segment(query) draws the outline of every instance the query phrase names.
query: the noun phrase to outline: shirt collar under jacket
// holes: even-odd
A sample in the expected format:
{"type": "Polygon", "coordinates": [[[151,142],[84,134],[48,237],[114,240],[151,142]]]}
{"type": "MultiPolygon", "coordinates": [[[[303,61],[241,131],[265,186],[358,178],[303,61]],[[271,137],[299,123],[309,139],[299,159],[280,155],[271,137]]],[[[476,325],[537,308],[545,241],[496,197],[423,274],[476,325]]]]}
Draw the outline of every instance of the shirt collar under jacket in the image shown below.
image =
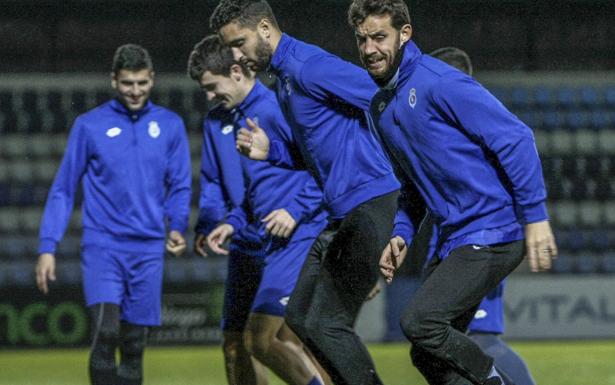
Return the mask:
{"type": "Polygon", "coordinates": [[[275,52],[272,57],[270,65],[267,72],[272,72],[276,75],[280,70],[282,65],[287,57],[288,52],[291,47],[295,43],[295,39],[284,33],[283,32],[275,52]]]}
{"type": "Polygon", "coordinates": [[[396,88],[399,83],[403,83],[414,71],[420,60],[422,53],[416,44],[411,40],[406,43],[402,48],[404,51],[402,60],[396,73],[390,81],[381,89],[390,90],[396,88]]]}
{"type": "Polygon", "coordinates": [[[123,114],[136,121],[149,112],[153,105],[151,101],[152,100],[148,100],[142,109],[135,111],[130,110],[116,98],[112,99],[110,104],[112,108],[117,112],[123,114]]]}

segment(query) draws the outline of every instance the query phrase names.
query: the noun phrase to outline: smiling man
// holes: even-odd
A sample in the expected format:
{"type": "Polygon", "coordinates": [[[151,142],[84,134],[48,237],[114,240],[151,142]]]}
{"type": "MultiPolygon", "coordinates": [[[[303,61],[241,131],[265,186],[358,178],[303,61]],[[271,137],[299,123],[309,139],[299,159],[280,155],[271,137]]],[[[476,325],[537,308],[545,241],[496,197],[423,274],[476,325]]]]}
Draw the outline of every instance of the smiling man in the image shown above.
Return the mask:
{"type": "Polygon", "coordinates": [[[65,154],[48,196],[40,229],[39,259],[36,268],[37,285],[42,292],[48,293],[50,281],[55,281],[55,252],[69,222],[79,181],[83,180],[83,212],[82,269],[86,304],[92,310],[94,333],[89,365],[91,384],[141,384],[143,355],[148,327],[160,325],[163,255],[166,234],[166,249],[177,256],[184,252],[186,245],[183,235],[188,224],[191,184],[190,154],[184,123],[178,115],[148,101],[154,82],[153,66],[148,52],[140,46],[129,44],[118,48],[113,59],[111,83],[117,94],[116,98],[78,117],[71,130],[65,154]],[[119,348],[120,364],[116,366],[116,352],[119,348]]]}
{"type": "MultiPolygon", "coordinates": [[[[284,321],[287,303],[311,246],[326,225],[326,213],[322,208],[322,192],[308,172],[277,167],[241,156],[235,149],[235,136],[249,116],[280,135],[291,136],[290,131],[272,92],[261,83],[241,64],[235,61],[230,48],[222,45],[217,36],[209,36],[196,45],[189,59],[189,74],[206,92],[208,100],[219,104],[208,113],[205,121],[202,172],[202,196],[201,203],[200,218],[204,219],[217,211],[221,214],[216,227],[207,234],[206,241],[211,250],[219,254],[230,254],[229,271],[226,283],[224,330],[227,337],[243,335],[246,350],[290,385],[323,385],[323,379],[284,321]],[[250,290],[255,280],[243,272],[254,264],[263,263],[262,277],[255,292],[250,290]],[[242,197],[241,201],[216,204],[216,196],[242,197]],[[230,238],[230,251],[221,247],[230,238]],[[212,188],[220,191],[211,199],[212,188]]],[[[229,378],[229,383],[248,384],[252,378],[229,378]]]]}
{"type": "Polygon", "coordinates": [[[264,129],[252,121],[246,121],[251,130],[241,129],[236,142],[243,153],[254,159],[267,160],[275,165],[308,169],[324,191],[324,203],[331,216],[329,229],[333,233],[327,242],[314,244],[289,303],[286,318],[289,325],[310,348],[336,384],[368,385],[381,383],[369,353],[355,332],[354,325],[361,306],[378,279],[378,262],[381,250],[386,245],[392,227],[399,184],[383,151],[369,130],[366,119],[370,99],[376,91],[376,86],[364,70],[321,49],[283,34],[268,3],[261,0],[222,0],[212,15],[211,25],[219,34],[224,42],[233,48],[238,58],[256,71],[270,70],[276,77],[276,97],[293,134],[291,140],[269,138],[264,129]]]}
{"type": "Polygon", "coordinates": [[[493,364],[493,359],[487,355],[464,333],[481,300],[518,266],[526,252],[533,271],[548,269],[557,251],[546,211],[546,195],[541,166],[531,130],[472,78],[448,65],[421,52],[411,39],[412,33],[408,8],[403,0],[354,0],[349,9],[348,19],[355,32],[361,60],[381,89],[371,102],[371,115],[377,132],[402,181],[400,207],[391,241],[381,255],[381,272],[390,281],[396,269],[405,257],[415,231],[411,219],[415,200],[408,197],[419,190],[438,229],[436,255],[427,267],[426,279],[408,305],[401,319],[402,330],[412,343],[412,360],[430,384],[457,384],[467,382],[494,385],[508,382],[493,364]]]}

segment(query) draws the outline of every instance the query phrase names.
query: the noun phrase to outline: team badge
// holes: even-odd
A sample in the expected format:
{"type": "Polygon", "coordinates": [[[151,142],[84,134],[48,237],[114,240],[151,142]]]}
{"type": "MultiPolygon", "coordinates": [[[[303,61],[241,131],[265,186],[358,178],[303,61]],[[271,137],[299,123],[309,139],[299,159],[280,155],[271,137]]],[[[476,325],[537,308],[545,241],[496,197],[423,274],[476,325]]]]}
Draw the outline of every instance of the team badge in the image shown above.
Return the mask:
{"type": "Polygon", "coordinates": [[[157,122],[155,121],[151,121],[150,123],[149,121],[148,131],[149,135],[153,138],[157,138],[160,134],[160,128],[157,122]]]}
{"type": "Polygon", "coordinates": [[[378,111],[381,112],[385,109],[386,105],[386,104],[383,100],[378,106],[378,111]]]}
{"type": "Polygon", "coordinates": [[[413,88],[410,90],[409,97],[409,104],[411,108],[415,108],[417,101],[416,90],[417,89],[413,88]]]}
{"type": "Polygon", "coordinates": [[[225,126],[222,129],[222,134],[227,135],[233,131],[233,125],[230,124],[225,126]]]}
{"type": "Polygon", "coordinates": [[[118,136],[123,131],[118,127],[114,127],[107,130],[106,135],[111,138],[118,136]]]}

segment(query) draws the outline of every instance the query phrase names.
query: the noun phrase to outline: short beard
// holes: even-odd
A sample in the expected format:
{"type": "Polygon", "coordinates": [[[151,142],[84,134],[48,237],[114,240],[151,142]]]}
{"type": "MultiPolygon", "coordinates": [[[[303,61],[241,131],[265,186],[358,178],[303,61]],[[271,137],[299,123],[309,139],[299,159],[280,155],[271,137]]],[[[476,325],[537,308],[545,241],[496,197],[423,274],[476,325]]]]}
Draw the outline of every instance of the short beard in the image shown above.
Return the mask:
{"type": "Polygon", "coordinates": [[[395,56],[392,62],[386,72],[381,76],[376,77],[372,76],[373,80],[379,87],[383,87],[387,85],[397,72],[403,58],[403,53],[405,49],[405,44],[400,47],[400,39],[398,35],[395,43],[395,47],[399,47],[397,51],[395,52],[395,56]]]}
{"type": "Polygon", "coordinates": [[[258,34],[258,42],[255,51],[256,56],[255,65],[255,71],[263,71],[267,69],[270,64],[273,55],[273,51],[270,45],[258,34]]]}

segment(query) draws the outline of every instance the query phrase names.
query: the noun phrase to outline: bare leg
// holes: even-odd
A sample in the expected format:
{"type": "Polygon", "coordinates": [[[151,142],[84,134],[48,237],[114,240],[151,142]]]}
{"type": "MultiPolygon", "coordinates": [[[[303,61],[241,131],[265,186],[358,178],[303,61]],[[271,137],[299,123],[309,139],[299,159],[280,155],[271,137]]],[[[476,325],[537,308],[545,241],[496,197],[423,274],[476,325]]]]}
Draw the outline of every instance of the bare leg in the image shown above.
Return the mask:
{"type": "Polygon", "coordinates": [[[284,324],[284,318],[282,317],[268,315],[257,313],[251,313],[244,334],[244,340],[248,351],[256,358],[272,370],[276,375],[289,384],[294,385],[306,385],[315,377],[322,381],[318,372],[301,346],[294,341],[285,340],[281,340],[278,335],[284,324]]]}
{"type": "Polygon", "coordinates": [[[227,379],[229,385],[268,385],[267,372],[264,366],[250,355],[243,343],[243,333],[234,331],[224,331],[223,349],[227,379]]]}
{"type": "Polygon", "coordinates": [[[323,385],[333,385],[332,381],[327,373],[318,362],[311,352],[300,340],[294,333],[286,323],[284,323],[278,334],[278,338],[281,340],[292,342],[300,346],[302,346],[304,351],[308,357],[311,363],[319,373],[322,379],[323,385]]]}

